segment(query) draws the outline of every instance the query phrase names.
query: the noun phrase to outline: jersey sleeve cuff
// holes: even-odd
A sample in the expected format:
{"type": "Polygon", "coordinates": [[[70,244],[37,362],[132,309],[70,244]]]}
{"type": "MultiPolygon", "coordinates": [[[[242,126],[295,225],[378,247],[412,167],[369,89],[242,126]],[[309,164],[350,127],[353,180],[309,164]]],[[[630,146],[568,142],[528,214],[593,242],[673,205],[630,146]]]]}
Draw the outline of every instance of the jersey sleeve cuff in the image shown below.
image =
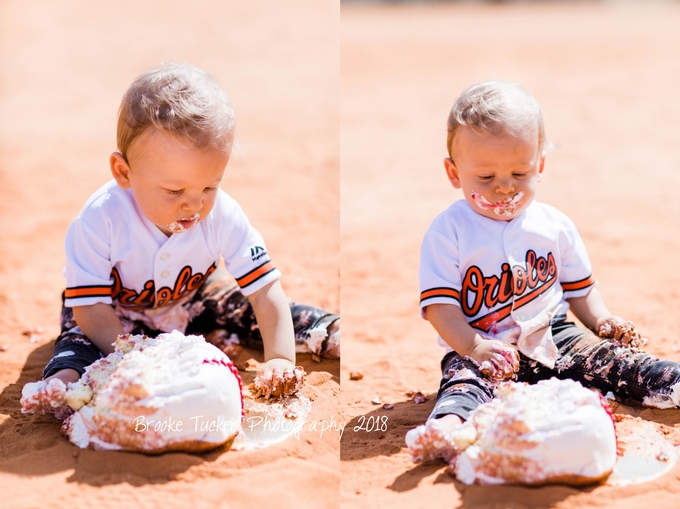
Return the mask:
{"type": "Polygon", "coordinates": [[[267,261],[249,272],[235,279],[240,288],[243,295],[248,296],[272,282],[280,278],[281,274],[279,270],[274,267],[271,261],[267,261]]]}
{"type": "Polygon", "coordinates": [[[592,288],[598,284],[594,277],[591,275],[580,280],[569,282],[560,282],[564,296],[566,299],[585,296],[589,293],[592,288]]]}
{"type": "Polygon", "coordinates": [[[432,304],[451,304],[460,307],[459,298],[459,291],[452,288],[440,287],[442,288],[434,288],[423,291],[420,295],[420,301],[421,317],[426,319],[424,308],[432,304]]]}
{"type": "Polygon", "coordinates": [[[111,285],[103,285],[90,285],[67,287],[64,293],[65,302],[64,303],[66,307],[71,307],[92,305],[98,303],[112,304],[112,300],[111,293],[112,289],[111,285]]]}
{"type": "Polygon", "coordinates": [[[422,291],[420,294],[420,303],[421,307],[436,303],[453,303],[459,306],[459,291],[453,288],[447,287],[437,287],[422,291]]]}
{"type": "Polygon", "coordinates": [[[86,306],[93,305],[99,303],[107,304],[111,305],[113,301],[110,296],[108,297],[89,297],[69,298],[65,298],[64,303],[65,307],[69,307],[71,308],[81,306],[86,306]]]}

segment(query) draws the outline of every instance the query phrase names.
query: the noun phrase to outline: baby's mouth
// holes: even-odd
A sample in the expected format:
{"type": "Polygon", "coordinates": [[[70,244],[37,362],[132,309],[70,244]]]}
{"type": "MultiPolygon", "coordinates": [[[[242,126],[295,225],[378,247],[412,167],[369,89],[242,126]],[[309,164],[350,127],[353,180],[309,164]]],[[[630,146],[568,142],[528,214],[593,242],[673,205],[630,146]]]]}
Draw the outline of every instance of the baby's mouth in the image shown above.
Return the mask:
{"type": "Polygon", "coordinates": [[[183,218],[169,224],[165,227],[173,234],[177,233],[181,233],[185,231],[194,225],[199,221],[200,217],[200,213],[196,213],[188,218],[183,218]]]}
{"type": "Polygon", "coordinates": [[[515,211],[517,207],[524,197],[524,192],[519,192],[512,197],[492,203],[488,201],[485,197],[473,190],[471,193],[471,197],[478,207],[484,210],[492,210],[497,215],[501,217],[510,217],[515,211]]]}

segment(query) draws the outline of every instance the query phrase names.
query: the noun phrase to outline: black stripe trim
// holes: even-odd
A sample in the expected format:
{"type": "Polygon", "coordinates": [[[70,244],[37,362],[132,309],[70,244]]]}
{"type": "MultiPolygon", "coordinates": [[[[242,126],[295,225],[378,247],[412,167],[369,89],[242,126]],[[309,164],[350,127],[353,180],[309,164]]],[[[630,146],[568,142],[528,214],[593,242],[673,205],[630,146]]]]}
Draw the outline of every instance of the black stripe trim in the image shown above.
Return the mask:
{"type": "Polygon", "coordinates": [[[242,279],[246,278],[246,277],[259,269],[263,266],[271,262],[270,258],[263,263],[258,266],[247,273],[237,278],[236,279],[237,282],[242,279]]]}
{"type": "MultiPolygon", "coordinates": [[[[258,281],[267,275],[278,269],[274,268],[273,268],[259,276],[255,279],[247,284],[243,286],[240,286],[241,289],[246,288],[254,283],[258,281]]],[[[238,278],[237,281],[238,283],[238,278]]]]}

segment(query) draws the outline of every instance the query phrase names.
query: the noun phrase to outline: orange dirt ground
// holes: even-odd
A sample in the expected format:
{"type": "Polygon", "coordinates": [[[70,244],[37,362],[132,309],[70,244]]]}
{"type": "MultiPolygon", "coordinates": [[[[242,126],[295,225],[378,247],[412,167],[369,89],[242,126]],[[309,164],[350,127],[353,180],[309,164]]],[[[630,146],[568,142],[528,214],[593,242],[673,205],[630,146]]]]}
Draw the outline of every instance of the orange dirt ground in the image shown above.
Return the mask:
{"type": "MultiPolygon", "coordinates": [[[[680,465],[654,482],[621,488],[606,486],[579,489],[562,486],[536,488],[463,486],[446,473],[444,463],[412,465],[404,447],[404,433],[427,419],[440,381],[439,363],[442,353],[430,324],[419,318],[417,271],[420,243],[429,222],[462,194],[446,181],[444,166],[447,112],[460,92],[476,82],[498,78],[522,83],[543,107],[547,134],[558,146],[549,155],[537,198],[557,207],[574,219],[587,245],[602,292],[611,311],[634,321],[650,341],[647,351],[680,362],[677,316],[680,308],[680,228],[680,151],[678,83],[680,79],[680,6],[676,3],[558,2],[505,5],[443,4],[382,6],[342,5],[341,125],[342,139],[341,167],[342,261],[341,297],[345,336],[342,366],[343,419],[348,422],[341,444],[342,506],[356,508],[433,508],[437,507],[492,508],[680,507],[680,465]],[[423,405],[408,402],[405,391],[420,389],[431,398],[423,405]],[[381,417],[387,416],[385,431],[354,431],[354,427],[386,422],[381,417]],[[389,411],[370,403],[375,395],[395,406],[389,411]],[[349,372],[363,371],[364,379],[351,382],[349,372]]],[[[675,439],[680,431],[680,411],[621,407],[617,410],[676,428],[675,439]]]]}
{"type": "MultiPolygon", "coordinates": [[[[578,225],[589,251],[602,292],[612,312],[633,320],[650,340],[649,352],[680,362],[680,347],[673,321],[680,304],[680,272],[673,269],[680,250],[678,153],[680,5],[669,3],[563,3],[508,5],[343,6],[339,24],[338,1],[254,2],[172,2],[4,1],[0,6],[0,345],[8,345],[0,354],[0,506],[13,508],[93,506],[105,507],[337,507],[340,481],[342,507],[457,507],[482,508],[680,507],[680,466],[655,481],[630,487],[465,487],[448,475],[442,462],[413,466],[404,449],[404,434],[428,417],[438,385],[440,352],[431,327],[418,316],[417,268],[420,239],[431,220],[461,194],[446,182],[443,166],[446,115],[455,97],[470,84],[495,77],[521,82],[542,103],[548,136],[559,146],[549,155],[538,198],[566,212],[578,225]],[[185,61],[210,70],[225,87],[235,107],[240,147],[229,166],[223,187],[238,200],[266,239],[290,297],[337,311],[341,300],[344,332],[341,408],[338,361],[313,364],[307,355],[299,358],[310,374],[305,394],[315,399],[310,420],[348,422],[340,447],[339,434],[305,430],[300,437],[261,451],[150,455],[79,450],[59,434],[59,423],[49,416],[22,416],[18,402],[22,385],[39,377],[57,335],[66,227],[92,192],[109,178],[107,158],[115,148],[115,116],[121,94],[136,75],[160,61],[185,61]],[[420,389],[431,398],[422,406],[409,402],[404,392],[420,389]],[[32,344],[22,330],[43,326],[44,341],[32,344]],[[375,395],[395,405],[391,411],[370,404],[375,395]],[[383,431],[353,431],[377,420],[383,431]],[[363,371],[363,380],[349,381],[350,371],[363,371]]],[[[621,406],[618,411],[677,428],[680,412],[621,406]]],[[[257,352],[244,352],[243,358],[262,359],[257,352]]]]}
{"type": "MultiPolygon", "coordinates": [[[[229,164],[223,188],[237,199],[265,238],[275,264],[284,272],[283,287],[291,298],[339,312],[339,10],[337,2],[304,0],[281,6],[265,1],[167,1],[65,2],[7,0],[0,5],[0,305],[0,356],[0,506],[6,508],[73,507],[337,507],[339,487],[339,431],[322,433],[305,426],[299,438],[257,452],[214,452],[200,455],[166,454],[159,456],[79,450],[59,434],[59,422],[50,416],[21,415],[18,402],[23,384],[37,379],[50,356],[58,329],[64,265],[63,240],[68,226],[91,193],[110,178],[107,158],[115,149],[116,112],[123,92],[139,73],[163,61],[187,62],[212,72],[228,93],[235,109],[240,148],[229,164]],[[21,330],[42,326],[44,341],[32,344],[21,330]]],[[[297,358],[310,374],[303,393],[314,400],[310,419],[320,423],[338,419],[339,361],[312,363],[308,354],[297,358]]],[[[262,360],[261,353],[245,351],[241,358],[262,360]]]]}

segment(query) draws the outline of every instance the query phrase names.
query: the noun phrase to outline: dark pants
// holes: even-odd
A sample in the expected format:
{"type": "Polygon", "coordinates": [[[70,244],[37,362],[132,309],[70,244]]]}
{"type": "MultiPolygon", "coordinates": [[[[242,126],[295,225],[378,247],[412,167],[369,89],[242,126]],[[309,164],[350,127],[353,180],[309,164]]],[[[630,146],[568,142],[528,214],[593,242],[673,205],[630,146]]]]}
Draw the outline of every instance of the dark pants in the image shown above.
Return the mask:
{"type": "MultiPolygon", "coordinates": [[[[598,337],[591,332],[578,327],[573,322],[559,321],[552,325],[553,338],[558,350],[558,357],[555,368],[548,368],[520,353],[520,366],[515,381],[533,383],[553,377],[576,380],[586,387],[596,388],[604,394],[611,392],[620,399],[642,403],[645,397],[663,397],[671,392],[671,386],[680,382],[680,364],[659,359],[646,353],[615,345],[609,341],[598,337]]],[[[429,418],[439,418],[453,413],[465,421],[473,409],[493,399],[498,382],[482,374],[474,363],[454,352],[447,353],[441,363],[443,376],[435,405],[429,418]]]]}
{"type": "MultiPolygon", "coordinates": [[[[189,334],[207,333],[217,329],[226,330],[228,335],[235,334],[239,339],[240,344],[250,348],[262,350],[263,346],[262,340],[253,310],[248,300],[231,280],[227,278],[225,272],[217,270],[184,306],[189,310],[191,318],[185,332],[189,334]]],[[[61,313],[61,332],[55,343],[54,355],[43,371],[43,379],[48,377],[63,369],[73,369],[82,375],[86,367],[103,357],[102,352],[84,335],[73,318],[72,308],[63,306],[61,313]]],[[[304,345],[309,336],[308,331],[320,326],[329,326],[340,317],[315,307],[291,303],[291,311],[297,345],[304,345]]],[[[162,332],[151,329],[145,322],[120,318],[125,330],[133,334],[143,334],[153,338],[162,332]]]]}

